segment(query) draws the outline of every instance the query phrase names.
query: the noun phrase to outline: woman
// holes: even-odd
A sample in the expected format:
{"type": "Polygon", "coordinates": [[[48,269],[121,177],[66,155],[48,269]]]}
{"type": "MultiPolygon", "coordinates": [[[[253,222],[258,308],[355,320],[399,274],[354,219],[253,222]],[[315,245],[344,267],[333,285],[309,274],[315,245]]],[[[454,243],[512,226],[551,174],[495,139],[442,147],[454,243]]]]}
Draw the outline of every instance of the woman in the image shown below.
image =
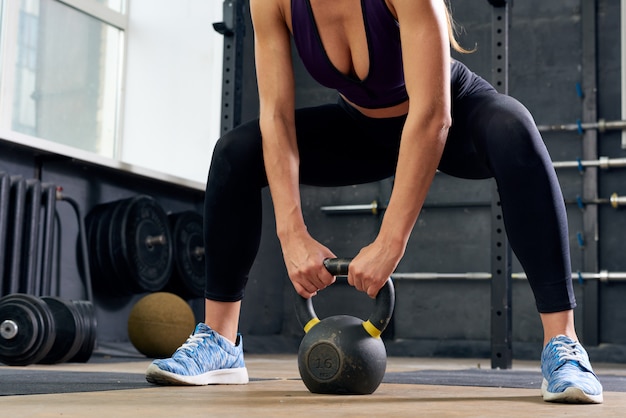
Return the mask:
{"type": "Polygon", "coordinates": [[[544,329],[545,348],[542,355],[543,395],[546,401],[602,403],[602,388],[590,366],[587,353],[577,341],[573,313],[575,303],[571,281],[566,214],[560,188],[549,156],[529,112],[513,98],[498,94],[490,85],[450,57],[450,46],[462,50],[454,39],[445,0],[251,0],[261,118],[236,128],[221,139],[215,149],[207,184],[205,207],[205,236],[207,252],[206,322],[199,324],[190,339],[169,359],[154,361],[147,371],[147,381],[163,384],[247,383],[248,377],[243,358],[241,336],[237,334],[240,308],[248,273],[258,249],[261,227],[261,189],[269,184],[275,211],[277,231],[288,273],[296,291],[307,299],[335,281],[323,266],[323,260],[336,255],[309,235],[302,214],[298,184],[337,186],[369,182],[394,176],[394,187],[376,239],[358,253],[350,265],[348,283],[374,297],[403,257],[408,240],[437,169],[462,178],[495,178],[498,184],[509,240],[529,279],[544,329]],[[294,111],[294,78],[291,59],[291,36],[308,71],[317,81],[340,92],[339,103],[294,111]]]}

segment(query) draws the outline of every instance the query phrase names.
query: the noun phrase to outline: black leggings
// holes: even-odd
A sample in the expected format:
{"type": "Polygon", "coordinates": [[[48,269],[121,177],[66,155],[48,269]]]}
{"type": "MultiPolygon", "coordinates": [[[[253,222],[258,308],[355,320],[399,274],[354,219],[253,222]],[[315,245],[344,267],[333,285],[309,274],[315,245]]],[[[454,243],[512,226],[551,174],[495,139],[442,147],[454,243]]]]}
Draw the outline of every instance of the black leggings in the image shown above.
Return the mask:
{"type": "MultiPolygon", "coordinates": [[[[439,167],[440,171],[460,178],[477,179],[494,177],[498,187],[506,230],[511,246],[527,275],[539,312],[558,312],[576,307],[572,284],[566,212],[557,177],[542,139],[529,112],[515,99],[498,93],[484,81],[457,62],[452,66],[453,122],[439,167]]],[[[242,299],[249,272],[257,253],[260,241],[262,217],[261,190],[268,185],[264,168],[259,121],[255,120],[235,128],[220,139],[215,147],[207,183],[204,212],[207,278],[205,294],[207,299],[219,301],[237,301],[242,299]]],[[[394,175],[404,117],[376,119],[366,117],[340,99],[336,104],[296,110],[296,131],[300,156],[300,183],[315,186],[342,186],[378,181],[394,175]]]]}

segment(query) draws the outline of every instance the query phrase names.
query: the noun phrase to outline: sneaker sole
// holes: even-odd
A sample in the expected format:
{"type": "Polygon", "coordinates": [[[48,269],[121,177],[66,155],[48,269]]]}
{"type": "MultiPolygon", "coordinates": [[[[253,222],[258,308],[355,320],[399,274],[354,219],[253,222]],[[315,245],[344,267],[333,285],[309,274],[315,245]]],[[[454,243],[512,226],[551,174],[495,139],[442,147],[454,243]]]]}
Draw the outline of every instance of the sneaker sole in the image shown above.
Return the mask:
{"type": "Polygon", "coordinates": [[[547,382],[544,378],[541,388],[541,391],[544,401],[550,402],[567,403],[571,403],[598,404],[603,403],[603,394],[595,395],[588,394],[579,388],[573,387],[568,387],[565,391],[557,393],[552,393],[547,390],[547,382]]]}
{"type": "Polygon", "coordinates": [[[212,371],[200,375],[190,376],[186,376],[180,375],[159,369],[156,365],[151,364],[146,371],[146,380],[151,383],[161,385],[188,385],[199,386],[217,384],[225,384],[236,385],[247,384],[249,381],[247,368],[242,368],[224,369],[212,371]]]}

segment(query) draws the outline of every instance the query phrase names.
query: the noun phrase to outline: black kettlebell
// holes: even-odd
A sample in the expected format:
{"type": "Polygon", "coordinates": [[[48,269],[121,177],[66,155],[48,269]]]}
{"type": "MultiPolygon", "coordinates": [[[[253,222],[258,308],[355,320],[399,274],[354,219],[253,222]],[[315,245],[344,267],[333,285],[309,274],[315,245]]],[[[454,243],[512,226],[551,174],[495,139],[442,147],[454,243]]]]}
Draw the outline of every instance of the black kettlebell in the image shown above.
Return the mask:
{"type": "MultiPolygon", "coordinates": [[[[300,374],[305,385],[311,393],[330,394],[372,394],[382,382],[386,368],[386,352],[384,344],[380,336],[390,321],[395,303],[395,291],[390,277],[376,297],[374,311],[366,322],[349,315],[339,315],[319,320],[313,308],[312,300],[297,296],[296,305],[296,314],[306,334],[301,342],[298,355],[298,365],[300,374]]],[[[326,259],[324,264],[328,271],[335,276],[347,275],[350,259],[326,259]]]]}

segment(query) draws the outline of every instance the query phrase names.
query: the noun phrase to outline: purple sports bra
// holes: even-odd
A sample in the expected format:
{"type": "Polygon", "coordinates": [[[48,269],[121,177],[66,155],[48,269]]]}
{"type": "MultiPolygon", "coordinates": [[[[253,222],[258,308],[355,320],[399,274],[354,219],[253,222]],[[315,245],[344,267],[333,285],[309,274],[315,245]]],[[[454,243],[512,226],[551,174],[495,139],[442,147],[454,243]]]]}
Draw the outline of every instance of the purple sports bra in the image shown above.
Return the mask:
{"type": "Polygon", "coordinates": [[[369,52],[369,73],[364,80],[341,73],[331,62],[324,49],[314,18],[309,0],[291,0],[293,36],[298,53],[304,65],[313,78],[326,87],[336,89],[350,101],[364,108],[381,108],[393,106],[406,101],[408,97],[404,80],[399,25],[383,0],[361,0],[361,4],[369,52]]]}

